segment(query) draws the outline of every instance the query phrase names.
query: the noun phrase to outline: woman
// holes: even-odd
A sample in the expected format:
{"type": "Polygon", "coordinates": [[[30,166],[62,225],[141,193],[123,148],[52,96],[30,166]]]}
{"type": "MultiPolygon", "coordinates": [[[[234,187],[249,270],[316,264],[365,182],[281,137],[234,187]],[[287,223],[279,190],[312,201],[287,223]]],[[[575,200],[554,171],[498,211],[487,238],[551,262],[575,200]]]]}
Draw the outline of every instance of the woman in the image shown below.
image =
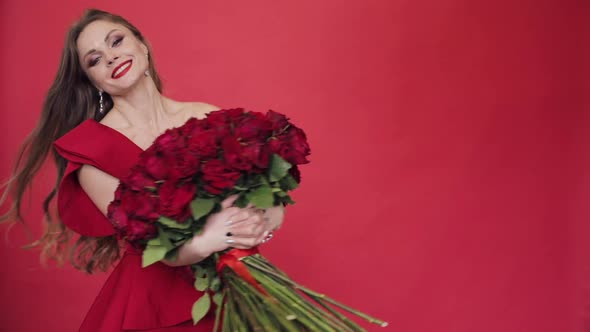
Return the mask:
{"type": "Polygon", "coordinates": [[[11,210],[3,219],[11,215],[21,220],[21,202],[24,191],[51,150],[59,172],[55,188],[45,200],[44,207],[48,228],[42,239],[36,243],[43,245],[43,254],[59,259],[66,253],[72,229],[81,236],[71,250],[72,263],[77,267],[91,273],[97,268],[104,270],[121,258],[91,308],[79,331],[209,331],[213,328],[211,314],[196,325],[192,326],[190,308],[200,293],[194,289],[188,265],[198,262],[213,253],[230,247],[249,248],[260,244],[268,234],[282,223],[284,212],[281,207],[260,211],[253,209],[232,207],[234,197],[223,202],[221,211],[208,218],[203,232],[181,247],[176,261],[163,261],[142,270],[140,253],[128,249],[120,256],[120,246],[106,217],[107,207],[112,200],[119,181],[136,162],[139,154],[167,129],[180,126],[191,117],[202,118],[218,108],[208,104],[177,102],[161,95],[161,85],[148,44],[138,30],[122,17],[98,10],[90,10],[69,30],[56,79],[48,93],[39,123],[22,147],[13,178],[9,184],[16,196],[11,210]],[[50,218],[49,204],[57,193],[59,219],[50,218]]]}

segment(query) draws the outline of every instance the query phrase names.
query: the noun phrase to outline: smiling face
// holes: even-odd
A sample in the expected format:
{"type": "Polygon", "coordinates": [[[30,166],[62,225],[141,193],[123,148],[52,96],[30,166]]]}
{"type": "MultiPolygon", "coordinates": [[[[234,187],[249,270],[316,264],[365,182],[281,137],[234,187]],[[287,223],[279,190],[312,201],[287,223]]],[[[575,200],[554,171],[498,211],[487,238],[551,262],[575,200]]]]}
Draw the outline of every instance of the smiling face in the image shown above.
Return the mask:
{"type": "Polygon", "coordinates": [[[131,31],[122,25],[103,20],[99,20],[88,24],[80,34],[76,42],[79,60],[82,68],[94,85],[98,88],[114,96],[123,94],[141,80],[146,78],[144,74],[149,67],[148,48],[134,36],[131,31]]]}

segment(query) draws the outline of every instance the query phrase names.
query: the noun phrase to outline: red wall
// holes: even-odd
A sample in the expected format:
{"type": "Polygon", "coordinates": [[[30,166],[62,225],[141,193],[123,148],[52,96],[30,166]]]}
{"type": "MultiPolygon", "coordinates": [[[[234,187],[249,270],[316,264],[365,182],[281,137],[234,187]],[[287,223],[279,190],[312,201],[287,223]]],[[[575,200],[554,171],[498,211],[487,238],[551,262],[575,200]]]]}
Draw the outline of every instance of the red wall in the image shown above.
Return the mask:
{"type": "MultiPolygon", "coordinates": [[[[286,223],[266,249],[266,254],[302,283],[391,322],[391,331],[518,332],[582,331],[589,317],[590,277],[589,217],[590,169],[589,101],[582,96],[588,91],[587,30],[588,5],[585,1],[529,0],[469,1],[465,0],[229,1],[100,1],[102,8],[122,14],[136,24],[150,40],[169,97],[205,101],[224,107],[242,106],[255,110],[275,109],[288,114],[307,131],[313,148],[312,163],[303,169],[304,184],[296,194],[297,205],[289,208],[286,223]]],[[[0,178],[6,178],[19,143],[34,126],[45,93],[55,74],[66,28],[94,1],[0,1],[0,133],[0,178]]],[[[0,331],[75,331],[105,276],[86,276],[70,268],[40,267],[37,252],[18,249],[27,240],[24,228],[15,226],[2,246],[0,331]]],[[[40,200],[54,181],[51,165],[42,172],[34,188],[27,216],[34,237],[40,235],[40,200]]]]}

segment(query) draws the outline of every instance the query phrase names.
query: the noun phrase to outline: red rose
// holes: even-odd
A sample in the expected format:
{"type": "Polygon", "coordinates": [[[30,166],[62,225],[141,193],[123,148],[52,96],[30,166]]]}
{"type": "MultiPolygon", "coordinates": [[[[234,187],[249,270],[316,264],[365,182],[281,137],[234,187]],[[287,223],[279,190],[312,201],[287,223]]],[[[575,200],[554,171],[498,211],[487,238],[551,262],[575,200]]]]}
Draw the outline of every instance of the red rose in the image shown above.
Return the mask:
{"type": "Polygon", "coordinates": [[[271,138],[273,139],[268,140],[265,145],[264,148],[266,152],[267,150],[271,154],[275,153],[278,154],[281,149],[282,145],[282,141],[276,138],[271,138]]]}
{"type": "Polygon", "coordinates": [[[113,202],[118,201],[120,201],[121,196],[124,191],[128,190],[128,186],[123,182],[120,182],[118,185],[114,195],[115,197],[113,201],[113,202]]]}
{"type": "Polygon", "coordinates": [[[176,155],[176,160],[175,158],[174,163],[169,166],[175,168],[170,171],[174,174],[175,178],[190,178],[194,176],[198,172],[200,161],[196,155],[185,149],[184,153],[176,155]]]}
{"type": "Polygon", "coordinates": [[[120,200],[120,207],[127,215],[144,219],[149,222],[154,222],[159,218],[158,207],[159,200],[152,193],[145,191],[137,191],[127,190],[122,192],[120,200]]]}
{"type": "Polygon", "coordinates": [[[148,151],[151,153],[147,153],[141,158],[145,169],[145,174],[157,180],[178,180],[184,178],[193,176],[198,169],[199,160],[193,155],[188,154],[186,149],[181,149],[173,150],[162,152],[148,151]]]}
{"type": "Polygon", "coordinates": [[[213,158],[217,157],[218,146],[217,144],[215,131],[211,130],[197,130],[192,133],[190,137],[188,137],[188,147],[189,151],[198,155],[202,159],[206,159],[213,158]]]}
{"type": "Polygon", "coordinates": [[[276,132],[278,132],[283,129],[289,124],[288,122],[288,118],[284,115],[280,113],[270,110],[266,113],[265,117],[270,121],[272,130],[276,132]]]}
{"type": "Polygon", "coordinates": [[[227,136],[222,140],[222,144],[223,156],[224,160],[228,166],[234,169],[243,171],[247,171],[251,170],[253,166],[252,162],[247,159],[243,156],[243,148],[242,144],[238,141],[236,137],[231,136],[227,136]]]}
{"type": "Polygon", "coordinates": [[[120,205],[120,201],[117,200],[110,203],[108,207],[108,211],[107,216],[118,233],[122,233],[126,228],[128,224],[128,220],[129,218],[127,213],[122,209],[120,205]]]}
{"type": "Polygon", "coordinates": [[[179,164],[179,161],[184,160],[184,152],[186,149],[186,139],[181,135],[181,131],[178,127],[168,130],[156,139],[154,143],[148,149],[141,154],[140,163],[144,165],[147,174],[157,180],[177,179],[185,176],[188,171],[183,167],[184,163],[179,164]],[[179,167],[184,170],[179,171],[179,167]]]}
{"type": "Polygon", "coordinates": [[[158,232],[157,227],[153,224],[146,223],[142,220],[130,219],[126,229],[126,234],[125,239],[131,242],[142,240],[148,240],[156,237],[158,232]]]}
{"type": "Polygon", "coordinates": [[[186,147],[185,139],[180,128],[173,128],[165,131],[162,135],[158,136],[152,145],[156,148],[155,149],[166,154],[180,150],[186,147]]]}
{"type": "Polygon", "coordinates": [[[236,108],[232,109],[227,109],[220,111],[224,113],[227,119],[230,123],[234,123],[234,124],[239,122],[241,118],[242,118],[248,113],[242,108],[236,108]]]}
{"type": "Polygon", "coordinates": [[[236,109],[226,109],[213,112],[209,113],[203,121],[203,128],[210,129],[214,133],[218,143],[224,137],[232,134],[233,129],[236,124],[240,122],[242,117],[246,114],[243,109],[240,108],[236,109]]]}
{"type": "Polygon", "coordinates": [[[236,108],[232,109],[225,109],[212,112],[207,115],[205,121],[211,124],[228,124],[237,122],[245,113],[244,108],[236,108]]]}
{"type": "Polygon", "coordinates": [[[198,131],[202,126],[202,120],[195,118],[191,118],[185,122],[185,124],[180,127],[179,126],[180,136],[184,137],[188,137],[194,133],[192,132],[198,131]]]}
{"type": "Polygon", "coordinates": [[[282,144],[278,154],[290,163],[294,165],[300,164],[304,164],[309,162],[306,157],[310,154],[310,149],[304,131],[294,126],[290,126],[286,133],[278,137],[282,144]]]}
{"type": "Polygon", "coordinates": [[[179,186],[175,181],[166,181],[159,189],[158,193],[160,200],[160,214],[171,218],[181,223],[191,216],[190,203],[195,196],[196,190],[195,184],[188,182],[179,186]]]}
{"type": "Polygon", "coordinates": [[[271,154],[270,154],[263,149],[263,144],[255,142],[255,143],[248,144],[242,147],[242,156],[251,163],[255,165],[258,170],[253,168],[252,171],[258,171],[263,170],[268,168],[269,159],[271,154]]]}
{"type": "Polygon", "coordinates": [[[157,180],[163,180],[168,179],[170,171],[169,166],[164,163],[161,156],[155,153],[146,153],[142,159],[147,175],[157,180]]]}
{"type": "MultiPolygon", "coordinates": [[[[146,214],[146,209],[132,213],[128,212],[131,206],[139,206],[141,210],[141,204],[136,204],[142,199],[136,199],[139,193],[127,190],[122,186],[120,186],[121,190],[117,190],[118,194],[121,198],[121,200],[114,200],[108,207],[108,217],[118,234],[119,238],[123,238],[129,241],[148,240],[152,238],[157,234],[157,230],[153,222],[155,220],[145,220],[142,215],[146,214]]],[[[152,214],[152,217],[157,218],[158,214],[152,214]]]]}
{"type": "Polygon", "coordinates": [[[221,194],[224,190],[233,188],[236,182],[239,178],[241,174],[229,168],[220,160],[215,159],[206,162],[202,166],[202,174],[203,172],[202,180],[205,182],[204,189],[210,193],[216,195],[221,194]]]}
{"type": "Polygon", "coordinates": [[[266,119],[261,113],[249,112],[243,118],[240,122],[234,129],[234,136],[240,138],[240,140],[248,142],[255,141],[264,142],[270,135],[272,131],[272,126],[271,122],[266,119]]]}
{"type": "Polygon", "coordinates": [[[123,181],[126,185],[128,185],[130,189],[138,191],[146,190],[147,187],[155,188],[156,184],[154,180],[148,175],[144,173],[144,169],[143,165],[135,165],[131,170],[129,174],[123,181]]]}

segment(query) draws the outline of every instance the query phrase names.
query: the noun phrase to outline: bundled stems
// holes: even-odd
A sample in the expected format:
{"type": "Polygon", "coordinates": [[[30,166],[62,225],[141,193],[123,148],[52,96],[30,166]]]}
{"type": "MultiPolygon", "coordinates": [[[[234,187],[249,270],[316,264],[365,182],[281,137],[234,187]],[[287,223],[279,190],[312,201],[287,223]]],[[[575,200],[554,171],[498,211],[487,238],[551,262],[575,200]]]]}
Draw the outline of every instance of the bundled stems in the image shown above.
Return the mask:
{"type": "Polygon", "coordinates": [[[260,255],[256,254],[241,259],[257,282],[263,287],[268,294],[264,294],[236,274],[233,270],[226,268],[220,273],[225,285],[222,295],[221,306],[217,310],[216,325],[214,332],[218,331],[218,321],[223,321],[222,332],[246,331],[291,332],[307,331],[336,332],[362,332],[366,330],[332,307],[334,306],[364,319],[371,323],[386,327],[387,323],[372,317],[338,302],[322,294],[315,292],[296,283],[260,255]],[[305,298],[302,293],[319,305],[314,304],[305,298]]]}
{"type": "Polygon", "coordinates": [[[247,266],[262,271],[279,279],[289,285],[301,291],[318,303],[327,302],[342,309],[366,320],[371,323],[379,325],[382,327],[386,327],[388,323],[375,318],[357,310],[347,306],[328,297],[324,294],[320,294],[298,284],[289,278],[282,272],[273,266],[267,265],[269,263],[261,256],[259,255],[247,256],[243,261],[247,266]],[[269,267],[261,266],[260,261],[269,267]]]}

